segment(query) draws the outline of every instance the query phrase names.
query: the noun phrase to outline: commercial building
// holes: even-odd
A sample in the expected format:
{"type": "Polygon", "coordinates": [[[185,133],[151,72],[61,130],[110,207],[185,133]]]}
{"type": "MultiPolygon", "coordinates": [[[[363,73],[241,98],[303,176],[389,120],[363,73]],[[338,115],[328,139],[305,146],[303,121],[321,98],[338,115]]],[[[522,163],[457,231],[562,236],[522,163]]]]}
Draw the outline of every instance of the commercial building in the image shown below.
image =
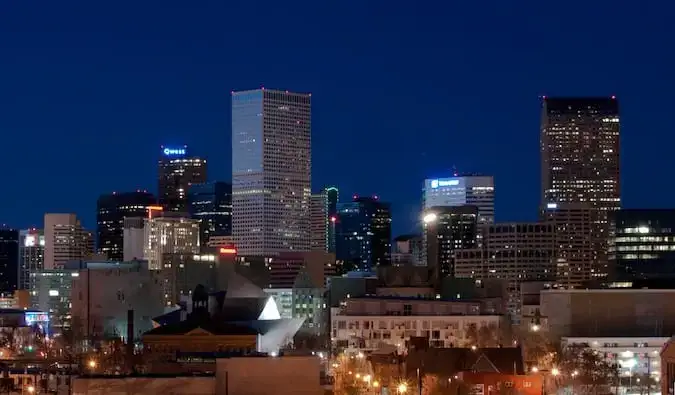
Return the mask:
{"type": "Polygon", "coordinates": [[[423,212],[431,208],[431,207],[456,206],[470,205],[478,208],[478,225],[489,224],[494,223],[494,178],[491,176],[471,175],[442,178],[426,179],[423,194],[423,212]]]}
{"type": "Polygon", "coordinates": [[[156,198],[150,193],[146,191],[137,191],[133,192],[116,193],[101,195],[97,202],[97,249],[98,253],[104,254],[108,259],[120,261],[124,259],[124,224],[125,218],[142,217],[146,216],[148,211],[148,207],[156,205],[156,198]]]}
{"type": "Polygon", "coordinates": [[[144,232],[145,222],[145,217],[125,217],[123,227],[123,261],[141,260],[144,256],[145,234],[144,232]]]}
{"type": "Polygon", "coordinates": [[[0,292],[5,293],[12,293],[18,289],[19,257],[19,231],[15,229],[2,228],[0,231],[0,292]]]}
{"type": "Polygon", "coordinates": [[[311,95],[266,89],[232,92],[232,143],[233,235],[240,254],[250,256],[264,256],[290,250],[299,251],[310,251],[311,142],[311,95]]]}
{"type": "Polygon", "coordinates": [[[93,239],[90,233],[83,229],[75,214],[65,214],[47,213],[44,217],[44,233],[45,237],[44,266],[45,269],[55,269],[62,268],[66,262],[74,260],[81,260],[85,258],[93,252],[93,239]]]}
{"type": "Polygon", "coordinates": [[[30,273],[30,287],[31,303],[33,308],[42,311],[49,313],[50,317],[52,331],[61,332],[70,328],[72,322],[71,318],[72,286],[73,279],[79,276],[78,269],[73,269],[62,268],[58,269],[45,269],[30,273]]]}
{"type": "Polygon", "coordinates": [[[554,280],[556,276],[557,245],[555,229],[553,225],[542,223],[497,223],[486,228],[483,245],[481,248],[458,250],[455,256],[455,276],[461,278],[471,278],[483,281],[490,279],[500,279],[506,281],[508,297],[507,306],[514,322],[518,322],[521,316],[521,283],[535,281],[554,280]]]}
{"type": "Polygon", "coordinates": [[[163,212],[161,215],[145,219],[144,230],[144,259],[148,261],[150,270],[159,270],[164,267],[163,258],[165,254],[199,254],[200,250],[199,231],[199,221],[194,219],[186,218],[183,214],[179,213],[163,212]]]}
{"type": "MultiPolygon", "coordinates": [[[[584,281],[608,276],[607,254],[608,232],[608,213],[620,209],[620,170],[619,141],[620,123],[618,99],[611,97],[543,98],[540,141],[541,145],[541,205],[546,217],[551,213],[551,209],[568,214],[560,223],[566,222],[568,227],[577,228],[574,232],[580,232],[579,228],[587,228],[586,221],[590,221],[590,261],[585,258],[566,261],[568,276],[560,280],[568,287],[578,286],[584,281]],[[588,211],[587,215],[570,215],[580,210],[588,211]],[[571,222],[575,219],[582,222],[571,222]]],[[[577,246],[563,245],[561,256],[574,253],[565,250],[574,250],[577,246]]]]}
{"type": "Polygon", "coordinates": [[[629,281],[637,279],[656,279],[675,278],[675,209],[622,209],[614,212],[609,216],[610,227],[609,234],[609,265],[611,270],[612,278],[617,281],[629,281]]]}
{"type": "Polygon", "coordinates": [[[207,165],[206,160],[195,156],[190,156],[188,151],[187,146],[173,147],[168,147],[162,146],[158,166],[158,199],[159,203],[167,211],[188,213],[188,190],[190,185],[205,183],[207,180],[207,165]]]}
{"type": "Polygon", "coordinates": [[[200,226],[200,242],[202,246],[206,246],[211,237],[216,236],[231,236],[232,232],[232,185],[228,183],[219,181],[200,184],[195,184],[190,186],[188,192],[188,205],[191,218],[199,220],[200,226]]]}
{"type": "Polygon", "coordinates": [[[328,252],[335,253],[336,243],[335,236],[336,238],[336,229],[335,225],[337,217],[337,205],[339,201],[339,191],[337,187],[331,186],[323,189],[322,193],[326,196],[327,205],[328,225],[328,244],[327,248],[328,252]]]}
{"type": "Polygon", "coordinates": [[[427,209],[424,215],[424,227],[426,239],[426,250],[427,264],[434,272],[434,278],[438,285],[444,277],[455,277],[455,254],[460,250],[476,248],[478,243],[478,208],[474,206],[457,206],[453,207],[445,206],[439,207],[435,206],[427,209]]]}
{"type": "Polygon", "coordinates": [[[31,228],[26,230],[20,230],[19,236],[18,289],[25,290],[30,289],[30,274],[38,271],[44,269],[44,257],[45,241],[44,232],[40,229],[31,228]]]}
{"type": "Polygon", "coordinates": [[[354,270],[370,270],[378,266],[389,266],[391,262],[391,215],[390,204],[379,200],[378,196],[368,197],[360,197],[355,195],[352,202],[337,203],[336,234],[336,256],[338,260],[344,261],[344,265],[354,270]]]}
{"type": "Polygon", "coordinates": [[[427,255],[423,252],[424,246],[424,240],[422,235],[413,234],[411,235],[402,235],[395,238],[393,245],[394,250],[391,256],[392,265],[397,266],[413,265],[415,266],[426,265],[424,258],[427,255]]]}
{"type": "Polygon", "coordinates": [[[310,200],[310,250],[315,251],[328,251],[328,247],[329,243],[328,239],[329,235],[330,220],[328,214],[328,204],[327,195],[323,193],[312,194],[310,200]]]}

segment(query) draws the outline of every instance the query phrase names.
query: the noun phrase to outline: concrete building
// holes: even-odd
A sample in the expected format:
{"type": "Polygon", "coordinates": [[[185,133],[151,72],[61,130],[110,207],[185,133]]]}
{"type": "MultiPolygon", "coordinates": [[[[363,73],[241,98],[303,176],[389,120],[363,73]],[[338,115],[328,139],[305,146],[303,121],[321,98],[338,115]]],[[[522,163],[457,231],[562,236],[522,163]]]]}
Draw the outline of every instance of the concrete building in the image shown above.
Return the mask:
{"type": "Polygon", "coordinates": [[[179,213],[164,212],[160,215],[145,219],[144,230],[144,253],[143,258],[148,261],[150,270],[159,270],[164,267],[163,258],[165,254],[199,254],[200,250],[199,229],[199,221],[194,219],[186,218],[183,214],[179,213]]]}
{"type": "Polygon", "coordinates": [[[552,224],[543,223],[501,223],[488,226],[485,230],[482,248],[459,250],[455,256],[455,276],[461,278],[471,278],[483,281],[487,279],[501,279],[506,281],[507,285],[508,298],[507,307],[513,321],[517,323],[520,319],[522,302],[521,297],[521,284],[530,281],[552,280],[556,279],[557,247],[555,228],[552,224]]]}
{"type": "Polygon", "coordinates": [[[423,194],[423,212],[435,206],[439,207],[446,206],[462,206],[467,205],[476,206],[479,212],[478,221],[479,225],[494,223],[494,178],[491,176],[468,175],[446,178],[426,179],[423,194]]]}
{"type": "Polygon", "coordinates": [[[62,268],[60,269],[43,269],[30,273],[30,285],[31,305],[35,309],[49,313],[51,322],[51,329],[56,332],[59,333],[70,328],[72,322],[71,318],[72,286],[73,280],[79,276],[78,269],[72,269],[62,268]]]}
{"type": "Polygon", "coordinates": [[[232,160],[233,202],[233,234],[236,245],[242,255],[255,256],[267,256],[288,250],[305,251],[310,250],[311,143],[311,95],[266,89],[232,92],[232,160]]]}
{"type": "MultiPolygon", "coordinates": [[[[551,210],[568,211],[567,218],[559,223],[566,223],[568,228],[576,228],[573,232],[585,231],[590,220],[590,258],[568,259],[568,276],[564,278],[567,286],[579,286],[582,281],[607,276],[608,272],[607,261],[608,213],[620,209],[620,150],[619,141],[620,123],[618,99],[611,97],[543,98],[540,141],[541,147],[541,206],[547,217],[551,210]],[[571,215],[573,211],[588,211],[587,215],[571,215]]],[[[575,246],[562,249],[561,254],[574,254],[575,246]]]]}
{"type": "Polygon", "coordinates": [[[217,181],[200,184],[196,184],[190,185],[188,193],[188,203],[189,213],[192,218],[199,220],[200,226],[200,242],[202,247],[206,246],[211,237],[220,236],[231,236],[232,232],[232,185],[229,183],[217,181]]]}
{"type": "Polygon", "coordinates": [[[437,285],[446,277],[456,277],[455,268],[455,258],[457,253],[462,250],[477,248],[479,236],[478,219],[479,212],[477,206],[434,206],[427,209],[423,218],[426,250],[426,258],[427,266],[433,270],[434,278],[437,285]]]}
{"type": "Polygon", "coordinates": [[[310,235],[310,249],[313,251],[328,251],[329,243],[329,230],[331,222],[329,218],[328,209],[328,196],[323,190],[321,193],[313,194],[311,195],[310,206],[310,224],[311,228],[310,235]]]}
{"type": "Polygon", "coordinates": [[[173,147],[168,147],[162,146],[160,156],[158,163],[158,199],[159,203],[166,211],[188,213],[188,190],[191,184],[200,184],[207,182],[207,164],[205,159],[194,156],[190,156],[188,151],[187,146],[173,147]]]}
{"type": "Polygon", "coordinates": [[[302,270],[307,271],[315,283],[325,285],[326,278],[335,274],[335,258],[333,254],[319,251],[310,251],[308,252],[291,252],[283,253],[271,258],[267,258],[267,265],[269,272],[269,288],[293,288],[296,279],[302,270]]]}
{"type": "Polygon", "coordinates": [[[408,265],[419,266],[427,263],[423,260],[425,253],[423,252],[424,244],[423,236],[413,234],[411,235],[403,235],[399,236],[394,239],[392,256],[391,254],[392,265],[397,266],[403,266],[408,265]]]}
{"type": "Polygon", "coordinates": [[[44,268],[49,270],[62,268],[68,261],[83,259],[93,251],[93,238],[82,227],[75,214],[55,214],[49,213],[44,215],[44,234],[45,238],[44,259],[44,268]]]}
{"type": "Polygon", "coordinates": [[[40,229],[31,228],[33,229],[20,230],[19,235],[19,247],[18,280],[18,288],[22,290],[30,290],[30,274],[44,269],[44,261],[45,239],[44,232],[40,229]]]}
{"type": "Polygon", "coordinates": [[[123,234],[123,261],[141,260],[144,256],[145,236],[144,230],[145,223],[145,216],[141,217],[124,217],[123,234]]]}
{"type": "Polygon", "coordinates": [[[18,289],[19,265],[19,230],[15,229],[3,228],[0,231],[0,292],[7,293],[12,293],[18,289]]]}

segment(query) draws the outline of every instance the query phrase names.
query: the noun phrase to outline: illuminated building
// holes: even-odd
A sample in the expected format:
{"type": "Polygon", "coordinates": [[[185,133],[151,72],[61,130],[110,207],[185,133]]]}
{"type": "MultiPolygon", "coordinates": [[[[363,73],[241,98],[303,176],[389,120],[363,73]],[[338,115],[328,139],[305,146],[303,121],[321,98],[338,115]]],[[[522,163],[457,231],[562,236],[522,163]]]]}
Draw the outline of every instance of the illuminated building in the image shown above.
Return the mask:
{"type": "Polygon", "coordinates": [[[45,269],[30,273],[30,290],[32,307],[50,314],[52,327],[55,331],[59,332],[71,326],[71,308],[72,282],[79,274],[76,269],[60,268],[62,269],[45,269]]]}
{"type": "Polygon", "coordinates": [[[470,205],[478,208],[478,225],[489,224],[494,222],[494,181],[493,176],[467,175],[447,178],[426,179],[423,196],[423,210],[427,210],[432,207],[446,207],[470,205]]]}
{"type": "Polygon", "coordinates": [[[424,220],[425,233],[427,237],[426,247],[427,251],[427,264],[434,272],[434,279],[438,285],[444,277],[455,277],[455,254],[459,250],[476,248],[478,231],[478,208],[474,206],[464,206],[446,207],[430,207],[425,211],[424,220]]]}
{"type": "Polygon", "coordinates": [[[251,255],[263,256],[291,250],[298,251],[310,251],[311,139],[311,95],[264,89],[232,93],[232,148],[233,234],[237,247],[242,255],[251,255]]]}
{"type": "Polygon", "coordinates": [[[166,211],[183,212],[188,212],[188,190],[190,185],[205,183],[207,180],[207,164],[205,159],[188,155],[187,146],[177,147],[163,147],[161,149],[161,157],[159,161],[158,198],[159,203],[166,211]]]}
{"type": "Polygon", "coordinates": [[[638,279],[670,279],[675,278],[675,209],[622,209],[612,213],[609,218],[610,225],[609,240],[609,262],[613,280],[618,281],[628,281],[638,279]]]}
{"type": "Polygon", "coordinates": [[[161,274],[165,300],[166,305],[176,305],[185,297],[190,295],[197,285],[203,285],[208,292],[215,292],[226,287],[225,275],[230,271],[236,255],[236,250],[224,248],[222,253],[217,252],[198,254],[182,254],[174,253],[164,254],[161,274]]]}
{"type": "Polygon", "coordinates": [[[146,216],[148,208],[156,204],[156,199],[152,194],[145,191],[135,191],[137,192],[116,193],[101,195],[97,202],[97,242],[98,252],[105,255],[108,259],[122,261],[124,258],[124,222],[125,218],[146,216]]]}
{"type": "Polygon", "coordinates": [[[53,214],[49,213],[44,215],[44,233],[45,237],[44,266],[45,269],[56,269],[61,268],[69,261],[83,259],[92,253],[92,247],[93,239],[91,234],[83,229],[75,214],[53,214]]]}
{"type": "Polygon", "coordinates": [[[422,251],[424,247],[424,241],[421,235],[413,234],[415,235],[400,235],[394,239],[394,251],[392,254],[392,265],[397,266],[403,266],[408,265],[421,266],[427,264],[422,258],[427,255],[422,251]]]}
{"type": "Polygon", "coordinates": [[[314,251],[328,251],[328,242],[330,222],[328,211],[328,203],[327,196],[323,191],[320,193],[311,195],[310,206],[310,223],[311,227],[310,234],[310,249],[314,251]]]}
{"type": "Polygon", "coordinates": [[[12,293],[18,289],[18,284],[19,246],[19,230],[3,228],[0,231],[0,292],[7,293],[12,293]]]}
{"type": "Polygon", "coordinates": [[[28,229],[19,231],[19,258],[18,289],[27,290],[30,288],[30,273],[44,269],[44,255],[45,241],[44,232],[40,229],[28,229]]]}
{"type": "MultiPolygon", "coordinates": [[[[556,218],[559,225],[565,221],[575,235],[589,230],[591,256],[561,263],[571,275],[560,279],[561,284],[570,287],[578,286],[584,281],[606,277],[608,273],[607,261],[608,213],[620,208],[619,134],[620,123],[618,102],[614,96],[594,98],[543,98],[540,141],[541,145],[541,203],[545,218],[553,214],[567,219],[556,218]],[[579,221],[590,221],[590,223],[572,223],[575,219],[579,221]],[[587,215],[579,214],[580,209],[588,211],[587,215]]],[[[563,244],[562,255],[575,253],[564,250],[575,248],[564,244],[580,244],[581,240],[563,244]]]]}
{"type": "Polygon", "coordinates": [[[212,236],[230,236],[232,228],[232,185],[224,182],[210,182],[208,183],[191,185],[188,192],[188,203],[189,213],[192,218],[199,220],[200,226],[200,243],[205,247],[212,236]]]}
{"type": "Polygon", "coordinates": [[[144,230],[144,259],[148,261],[150,270],[160,270],[164,267],[163,258],[165,254],[197,254],[200,252],[199,231],[199,221],[197,220],[183,217],[180,213],[160,212],[161,214],[145,219],[144,230]]]}
{"type": "Polygon", "coordinates": [[[336,228],[335,227],[337,215],[337,205],[339,201],[339,191],[337,187],[332,186],[324,188],[322,192],[327,196],[327,211],[329,223],[328,224],[328,252],[335,253],[335,232],[336,228]]]}
{"type": "Polygon", "coordinates": [[[354,196],[352,202],[337,203],[336,236],[336,256],[338,260],[344,261],[346,265],[358,270],[367,271],[379,266],[389,266],[391,262],[391,213],[389,203],[381,202],[378,197],[364,197],[354,196]]]}

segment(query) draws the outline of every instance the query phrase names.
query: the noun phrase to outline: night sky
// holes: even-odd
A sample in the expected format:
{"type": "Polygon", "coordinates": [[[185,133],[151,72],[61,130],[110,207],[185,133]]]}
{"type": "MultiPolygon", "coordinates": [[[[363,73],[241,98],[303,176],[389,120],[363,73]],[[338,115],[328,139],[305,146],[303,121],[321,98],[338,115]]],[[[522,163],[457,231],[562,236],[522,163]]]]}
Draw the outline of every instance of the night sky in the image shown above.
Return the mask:
{"type": "Polygon", "coordinates": [[[191,152],[208,158],[211,180],[231,180],[230,91],[264,87],[313,92],[313,189],[329,184],[339,185],[341,196],[376,194],[393,203],[394,234],[413,231],[418,214],[424,177],[449,175],[453,166],[462,172],[477,172],[495,175],[498,221],[535,220],[539,198],[539,95],[618,95],[622,118],[622,188],[624,207],[674,207],[675,131],[675,2],[663,0],[640,2],[624,0],[522,1],[232,1],[13,1],[0,1],[0,133],[3,153],[0,198],[0,221],[14,227],[41,226],[44,212],[76,212],[90,229],[95,226],[95,203],[99,193],[145,189],[156,192],[157,161],[161,144],[188,144],[191,152]]]}

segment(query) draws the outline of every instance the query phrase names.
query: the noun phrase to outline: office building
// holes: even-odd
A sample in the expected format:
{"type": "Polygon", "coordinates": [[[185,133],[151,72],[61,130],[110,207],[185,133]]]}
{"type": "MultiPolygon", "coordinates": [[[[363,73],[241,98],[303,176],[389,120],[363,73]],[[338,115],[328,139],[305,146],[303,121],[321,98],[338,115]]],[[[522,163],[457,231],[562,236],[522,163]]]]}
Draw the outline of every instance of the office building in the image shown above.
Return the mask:
{"type": "Polygon", "coordinates": [[[402,235],[395,238],[394,241],[392,257],[392,265],[397,266],[404,266],[409,265],[420,266],[427,263],[422,258],[427,255],[422,251],[424,247],[424,240],[422,236],[417,234],[413,234],[409,235],[402,235]]]}
{"type": "Polygon", "coordinates": [[[135,191],[137,192],[116,193],[101,195],[97,202],[97,252],[103,254],[108,258],[106,259],[121,261],[124,257],[124,240],[123,236],[124,232],[124,220],[128,217],[143,217],[147,215],[148,207],[156,205],[156,199],[152,194],[145,191],[135,191]]]}
{"type": "Polygon", "coordinates": [[[235,258],[235,253],[224,253],[213,252],[198,254],[164,254],[163,261],[163,267],[160,274],[162,280],[165,305],[176,305],[184,298],[190,295],[197,286],[201,285],[209,292],[216,292],[225,288],[227,284],[227,276],[230,272],[235,258]]]}
{"type": "Polygon", "coordinates": [[[145,222],[145,217],[125,217],[123,225],[123,261],[141,260],[144,256],[144,250],[145,236],[144,232],[145,222]]]}
{"type": "Polygon", "coordinates": [[[425,211],[432,207],[446,207],[470,205],[478,208],[478,225],[489,224],[494,223],[494,200],[495,196],[494,181],[493,176],[467,175],[442,178],[426,179],[423,194],[423,210],[425,211]]]}
{"type": "Polygon", "coordinates": [[[45,239],[44,232],[40,229],[30,228],[32,229],[22,230],[19,233],[19,238],[18,289],[27,290],[30,288],[30,274],[38,271],[44,269],[44,259],[45,239]]]}
{"type": "Polygon", "coordinates": [[[477,247],[478,233],[478,208],[474,206],[457,206],[453,207],[444,206],[440,207],[431,207],[426,210],[423,220],[426,238],[427,260],[427,266],[433,270],[435,283],[439,285],[444,277],[455,277],[455,255],[457,250],[472,249],[477,247]]]}
{"type": "MultiPolygon", "coordinates": [[[[556,210],[569,213],[567,220],[577,219],[590,221],[590,262],[585,260],[566,262],[569,272],[574,274],[561,281],[568,287],[580,286],[580,282],[607,276],[608,213],[620,208],[620,169],[619,142],[620,124],[618,100],[614,96],[591,98],[543,98],[540,141],[541,145],[541,205],[546,217],[556,210]],[[580,210],[588,210],[588,215],[574,214],[580,210]]],[[[578,234],[580,228],[589,228],[586,224],[570,224],[578,234]]],[[[563,246],[561,254],[568,254],[563,250],[572,248],[563,246]]]]}
{"type": "Polygon", "coordinates": [[[44,217],[44,233],[45,237],[44,266],[45,269],[55,269],[62,268],[68,261],[84,259],[93,252],[93,238],[90,232],[85,231],[81,225],[75,214],[61,214],[47,213],[44,217]]]}
{"type": "Polygon", "coordinates": [[[313,251],[328,251],[329,243],[329,229],[331,224],[328,213],[328,197],[323,191],[320,193],[311,195],[310,206],[310,249],[313,251]]]}
{"type": "Polygon", "coordinates": [[[675,209],[622,209],[611,213],[609,217],[609,264],[611,276],[615,281],[629,281],[639,279],[658,279],[675,278],[675,209]]]}
{"type": "Polygon", "coordinates": [[[310,251],[311,144],[311,95],[265,89],[232,93],[232,144],[233,232],[235,243],[241,254],[263,256],[291,250],[298,251],[310,251]]]}
{"type": "MultiPolygon", "coordinates": [[[[67,269],[66,267],[57,269],[45,269],[30,273],[30,291],[32,307],[41,311],[48,312],[50,316],[52,331],[61,332],[71,327],[72,321],[71,310],[72,282],[79,274],[77,269],[67,269]]],[[[79,327],[79,322],[75,324],[79,327]]]]}
{"type": "Polygon", "coordinates": [[[210,182],[208,183],[191,185],[188,191],[188,204],[190,217],[198,220],[200,224],[200,243],[205,247],[212,236],[231,236],[232,230],[232,185],[224,182],[210,182]]]}
{"type": "Polygon", "coordinates": [[[337,215],[337,205],[339,201],[339,191],[337,187],[331,186],[323,189],[323,193],[327,196],[327,213],[329,218],[328,235],[328,252],[335,253],[335,239],[336,235],[335,232],[336,228],[335,226],[337,215]]]}
{"type": "Polygon", "coordinates": [[[1,228],[0,231],[0,292],[5,293],[12,293],[18,289],[18,276],[19,254],[19,231],[15,229],[1,228]]]}
{"type": "Polygon", "coordinates": [[[556,279],[557,269],[557,242],[555,228],[552,224],[538,223],[498,223],[489,226],[486,230],[482,247],[457,251],[455,257],[455,275],[459,278],[472,278],[477,280],[498,279],[505,281],[507,288],[507,307],[513,322],[519,322],[521,315],[522,298],[521,285],[526,282],[552,280],[556,279]]]}
{"type": "Polygon", "coordinates": [[[190,156],[188,151],[187,146],[175,147],[166,147],[162,146],[158,165],[159,169],[158,176],[158,199],[159,203],[167,211],[180,212],[184,213],[188,212],[188,199],[187,199],[189,187],[193,184],[199,184],[207,182],[207,164],[205,159],[194,156],[190,156]]]}
{"type": "Polygon", "coordinates": [[[150,270],[160,270],[164,267],[163,258],[165,254],[197,254],[200,252],[199,231],[199,221],[194,219],[187,218],[181,213],[164,212],[151,218],[146,218],[144,226],[144,259],[148,261],[150,270]]]}
{"type": "Polygon", "coordinates": [[[381,202],[377,196],[371,197],[364,197],[354,196],[352,202],[337,203],[336,236],[336,258],[344,262],[345,266],[355,270],[368,271],[378,266],[389,266],[391,262],[391,213],[389,203],[381,202]]]}

